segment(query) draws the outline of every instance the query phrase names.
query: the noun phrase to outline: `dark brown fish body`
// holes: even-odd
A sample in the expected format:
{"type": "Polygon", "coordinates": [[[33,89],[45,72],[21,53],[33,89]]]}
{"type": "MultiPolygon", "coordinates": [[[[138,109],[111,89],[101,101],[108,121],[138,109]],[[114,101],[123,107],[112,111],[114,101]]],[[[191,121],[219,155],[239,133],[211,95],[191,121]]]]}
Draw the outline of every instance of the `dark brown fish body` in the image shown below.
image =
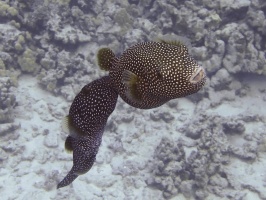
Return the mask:
{"type": "Polygon", "coordinates": [[[103,132],[108,118],[113,111],[116,105],[118,95],[117,91],[112,88],[110,77],[106,76],[94,81],[87,85],[83,87],[79,94],[75,98],[70,108],[69,113],[63,125],[64,131],[69,133],[65,143],[65,148],[69,151],[73,151],[73,167],[64,179],[58,184],[57,189],[68,185],[74,181],[78,176],[85,173],[89,171],[95,161],[98,150],[101,143],[103,132]]]}
{"type": "Polygon", "coordinates": [[[179,43],[161,41],[163,42],[147,42],[136,44],[128,49],[119,57],[115,58],[114,54],[108,49],[100,50],[98,55],[99,65],[103,68],[107,69],[112,80],[115,89],[117,89],[120,96],[126,103],[137,108],[148,109],[157,107],[172,99],[183,97],[197,92],[204,84],[206,80],[206,77],[204,69],[196,63],[196,61],[189,56],[187,48],[183,45],[179,43]],[[102,66],[109,62],[101,63],[102,60],[109,60],[111,63],[107,66],[102,66]]]}

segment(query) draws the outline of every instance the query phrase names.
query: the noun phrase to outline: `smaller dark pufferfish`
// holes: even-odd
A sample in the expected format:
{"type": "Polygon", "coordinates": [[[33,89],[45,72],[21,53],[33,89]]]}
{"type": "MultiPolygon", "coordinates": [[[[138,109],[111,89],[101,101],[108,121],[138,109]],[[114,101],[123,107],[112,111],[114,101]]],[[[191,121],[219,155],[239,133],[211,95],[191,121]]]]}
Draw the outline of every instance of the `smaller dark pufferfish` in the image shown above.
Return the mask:
{"type": "Polygon", "coordinates": [[[100,68],[108,71],[115,89],[117,89],[120,96],[125,102],[134,107],[144,109],[149,109],[161,106],[162,105],[172,99],[183,97],[195,93],[200,90],[206,81],[206,75],[204,69],[189,55],[187,47],[178,41],[171,41],[161,40],[158,42],[144,42],[134,45],[122,53],[121,57],[115,57],[115,54],[108,48],[103,48],[98,51],[98,63],[100,68]]]}
{"type": "Polygon", "coordinates": [[[115,108],[118,96],[117,91],[113,89],[109,76],[105,76],[86,85],[75,98],[70,107],[69,114],[64,120],[62,125],[65,132],[69,133],[69,135],[66,139],[65,144],[65,149],[71,152],[73,151],[73,166],[67,176],[56,186],[59,188],[66,186],[73,182],[78,176],[87,172],[90,170],[96,158],[97,153],[102,140],[103,131],[108,118],[115,108]]]}

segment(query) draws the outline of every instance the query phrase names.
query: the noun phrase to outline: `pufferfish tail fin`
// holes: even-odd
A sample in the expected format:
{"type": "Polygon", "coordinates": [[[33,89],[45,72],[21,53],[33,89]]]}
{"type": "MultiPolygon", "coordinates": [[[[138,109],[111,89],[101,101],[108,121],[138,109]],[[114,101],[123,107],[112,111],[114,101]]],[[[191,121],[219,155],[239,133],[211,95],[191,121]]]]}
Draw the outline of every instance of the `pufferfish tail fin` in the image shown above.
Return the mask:
{"type": "Polygon", "coordinates": [[[137,75],[132,72],[128,70],[124,70],[122,74],[122,78],[121,82],[125,84],[126,85],[128,89],[127,88],[126,94],[127,98],[134,102],[140,102],[141,100],[141,96],[138,91],[137,86],[138,86],[139,78],[137,75]]]}
{"type": "Polygon", "coordinates": [[[112,65],[112,61],[115,57],[115,55],[111,49],[107,48],[102,48],[98,51],[97,56],[97,61],[100,68],[101,69],[107,71],[109,71],[111,69],[112,65]]]}

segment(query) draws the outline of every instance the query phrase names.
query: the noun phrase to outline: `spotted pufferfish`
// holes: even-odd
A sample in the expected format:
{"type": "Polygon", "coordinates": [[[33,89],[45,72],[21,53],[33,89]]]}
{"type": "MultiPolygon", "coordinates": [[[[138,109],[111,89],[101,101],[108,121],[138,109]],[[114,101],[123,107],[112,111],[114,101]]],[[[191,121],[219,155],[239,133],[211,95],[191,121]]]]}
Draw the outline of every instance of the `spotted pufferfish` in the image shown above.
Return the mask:
{"type": "Polygon", "coordinates": [[[207,79],[203,68],[197,64],[195,60],[189,56],[187,47],[179,42],[161,40],[160,42],[149,42],[139,43],[126,50],[120,57],[115,57],[115,55],[109,48],[101,48],[98,53],[98,63],[100,68],[109,71],[109,75],[94,81],[84,87],[81,91],[75,98],[69,110],[69,114],[65,119],[63,125],[64,132],[70,133],[65,142],[65,148],[69,151],[73,151],[73,167],[64,179],[58,184],[57,188],[61,188],[70,184],[80,175],[89,171],[95,161],[98,150],[101,143],[103,132],[108,118],[114,110],[119,95],[125,102],[134,107],[144,109],[149,109],[161,106],[168,101],[175,98],[183,97],[196,92],[201,89],[207,79]]]}
{"type": "Polygon", "coordinates": [[[158,42],[145,42],[136,44],[128,49],[119,57],[115,57],[115,54],[108,48],[103,48],[98,51],[98,63],[100,68],[108,71],[114,86],[123,100],[130,105],[137,108],[148,109],[158,107],[172,99],[183,97],[195,93],[200,90],[206,81],[206,74],[203,68],[189,55],[187,47],[178,41],[171,41],[161,40],[158,42]]]}
{"type": "Polygon", "coordinates": [[[69,115],[64,119],[62,125],[64,132],[70,133],[66,139],[65,144],[65,149],[68,151],[73,152],[73,166],[67,176],[56,186],[59,188],[66,186],[73,182],[78,176],[89,171],[95,161],[98,150],[101,143],[104,129],[108,118],[115,108],[118,96],[117,91],[112,87],[110,78],[109,76],[105,76],[84,86],[72,103],[69,111],[69,115]]]}

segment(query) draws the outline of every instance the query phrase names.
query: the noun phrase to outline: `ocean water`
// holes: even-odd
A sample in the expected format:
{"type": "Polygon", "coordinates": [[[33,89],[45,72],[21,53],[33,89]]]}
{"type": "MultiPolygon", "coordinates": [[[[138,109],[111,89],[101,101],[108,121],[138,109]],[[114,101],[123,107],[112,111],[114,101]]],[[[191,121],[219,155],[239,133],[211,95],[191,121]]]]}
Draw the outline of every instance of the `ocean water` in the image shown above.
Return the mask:
{"type": "Polygon", "coordinates": [[[43,0],[17,1],[1,0],[0,5],[0,200],[27,200],[31,199],[48,200],[72,199],[77,200],[131,200],[135,199],[152,200],[181,200],[185,199],[206,200],[220,199],[227,200],[266,200],[266,113],[265,109],[266,95],[266,5],[264,0],[190,0],[186,1],[146,0],[91,1],[85,0],[43,0]],[[61,126],[63,118],[67,115],[74,98],[85,85],[109,73],[98,68],[96,56],[99,49],[103,47],[111,48],[117,56],[136,43],[161,39],[179,40],[187,46],[190,54],[206,72],[207,82],[200,91],[189,96],[172,100],[157,108],[144,110],[130,106],[119,97],[114,111],[107,121],[97,156],[92,168],[86,173],[77,177],[70,185],[57,189],[57,184],[67,175],[73,164],[73,156],[64,149],[67,136],[61,126]]]}

